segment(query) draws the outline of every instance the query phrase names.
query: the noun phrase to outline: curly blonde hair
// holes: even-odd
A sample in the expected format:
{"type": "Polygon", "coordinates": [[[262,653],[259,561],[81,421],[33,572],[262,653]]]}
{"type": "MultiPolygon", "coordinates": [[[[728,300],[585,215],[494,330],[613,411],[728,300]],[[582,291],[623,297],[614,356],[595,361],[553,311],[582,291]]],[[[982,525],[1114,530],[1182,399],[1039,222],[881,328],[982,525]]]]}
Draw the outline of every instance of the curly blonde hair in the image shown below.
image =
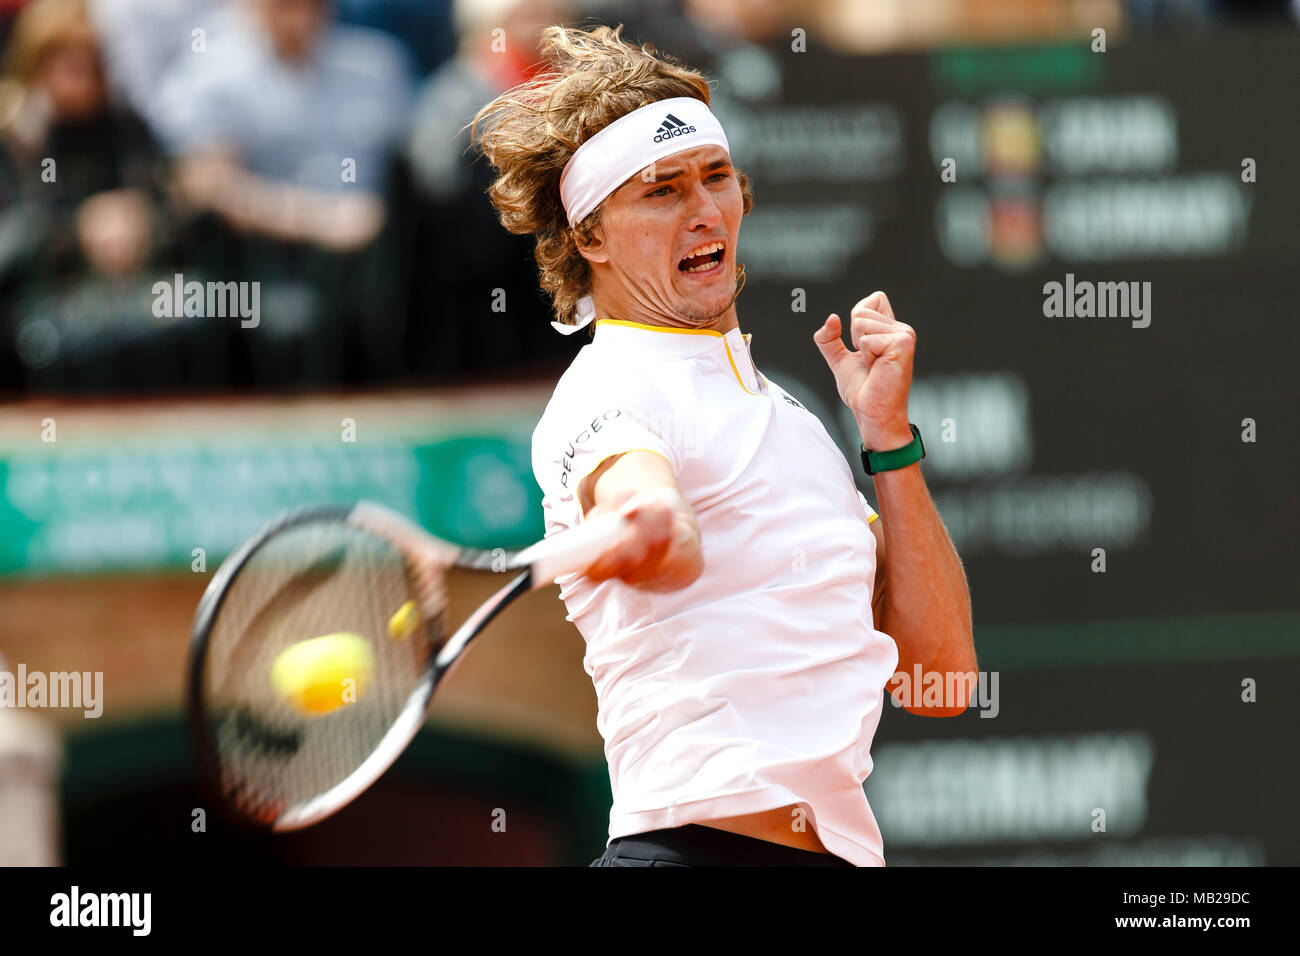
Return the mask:
{"type": "MultiPolygon", "coordinates": [[[[551,296],[556,320],[571,325],[577,301],[591,291],[590,265],[579,252],[578,241],[588,243],[604,203],[571,229],[560,196],[560,179],[567,162],[582,143],[619,118],[651,102],[674,97],[691,97],[710,103],[707,78],[671,57],[659,56],[650,44],[636,46],[621,39],[622,24],[613,28],[602,26],[588,31],[557,26],[545,29],[541,46],[542,61],[549,67],[530,81],[500,95],[480,110],[470,125],[473,138],[498,173],[488,192],[503,226],[512,233],[535,235],[541,288],[551,296]]],[[[737,169],[745,214],[752,208],[752,186],[747,176],[737,169]]]]}

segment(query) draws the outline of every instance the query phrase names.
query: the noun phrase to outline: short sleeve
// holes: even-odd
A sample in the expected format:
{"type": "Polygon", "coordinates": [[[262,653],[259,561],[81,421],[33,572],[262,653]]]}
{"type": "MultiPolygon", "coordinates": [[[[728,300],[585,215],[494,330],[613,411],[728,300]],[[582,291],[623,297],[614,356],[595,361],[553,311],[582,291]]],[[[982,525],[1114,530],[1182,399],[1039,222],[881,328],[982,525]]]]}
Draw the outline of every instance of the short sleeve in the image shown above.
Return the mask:
{"type": "Polygon", "coordinates": [[[860,490],[858,495],[867,518],[867,523],[870,525],[879,518],[879,515],[874,511],[860,490]]]}
{"type": "Polygon", "coordinates": [[[547,534],[575,526],[583,517],[577,495],[581,482],[609,457],[636,450],[649,451],[664,457],[677,474],[682,466],[682,453],[655,423],[665,419],[641,403],[638,408],[627,402],[612,403],[607,400],[575,401],[557,396],[551,402],[533,434],[532,451],[534,475],[542,490],[547,534]]]}

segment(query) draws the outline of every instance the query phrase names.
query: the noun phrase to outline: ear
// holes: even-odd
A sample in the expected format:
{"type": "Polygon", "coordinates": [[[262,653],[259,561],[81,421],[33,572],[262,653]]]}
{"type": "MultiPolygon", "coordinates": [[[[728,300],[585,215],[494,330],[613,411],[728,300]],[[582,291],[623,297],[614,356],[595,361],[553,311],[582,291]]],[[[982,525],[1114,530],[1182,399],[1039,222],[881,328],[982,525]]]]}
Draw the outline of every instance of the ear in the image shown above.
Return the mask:
{"type": "Polygon", "coordinates": [[[574,235],[574,240],[580,254],[590,262],[599,263],[605,263],[609,261],[610,256],[605,250],[606,244],[603,229],[598,222],[592,229],[590,241],[584,246],[576,233],[574,235]]]}

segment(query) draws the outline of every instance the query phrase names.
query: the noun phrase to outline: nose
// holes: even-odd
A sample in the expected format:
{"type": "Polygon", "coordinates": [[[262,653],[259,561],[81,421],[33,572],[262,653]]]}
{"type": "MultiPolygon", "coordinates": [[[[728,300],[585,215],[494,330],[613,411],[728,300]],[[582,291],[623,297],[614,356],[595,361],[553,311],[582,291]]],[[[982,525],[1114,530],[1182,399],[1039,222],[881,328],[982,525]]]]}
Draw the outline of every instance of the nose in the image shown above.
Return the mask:
{"type": "Polygon", "coordinates": [[[708,189],[702,181],[697,181],[693,186],[688,199],[688,207],[690,219],[688,228],[692,231],[714,229],[722,220],[722,213],[714,193],[708,189]]]}

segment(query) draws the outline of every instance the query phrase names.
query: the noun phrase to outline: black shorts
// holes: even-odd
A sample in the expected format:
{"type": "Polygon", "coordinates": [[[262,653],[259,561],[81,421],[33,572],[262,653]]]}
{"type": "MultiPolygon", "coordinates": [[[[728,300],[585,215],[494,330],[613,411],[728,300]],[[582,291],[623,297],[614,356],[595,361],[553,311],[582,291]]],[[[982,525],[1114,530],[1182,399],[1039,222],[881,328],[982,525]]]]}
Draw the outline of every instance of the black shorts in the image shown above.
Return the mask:
{"type": "Polygon", "coordinates": [[[681,827],[657,830],[614,839],[607,847],[604,854],[589,865],[600,867],[678,866],[764,866],[807,867],[853,867],[852,863],[832,854],[804,850],[696,824],[689,824],[681,827]]]}

